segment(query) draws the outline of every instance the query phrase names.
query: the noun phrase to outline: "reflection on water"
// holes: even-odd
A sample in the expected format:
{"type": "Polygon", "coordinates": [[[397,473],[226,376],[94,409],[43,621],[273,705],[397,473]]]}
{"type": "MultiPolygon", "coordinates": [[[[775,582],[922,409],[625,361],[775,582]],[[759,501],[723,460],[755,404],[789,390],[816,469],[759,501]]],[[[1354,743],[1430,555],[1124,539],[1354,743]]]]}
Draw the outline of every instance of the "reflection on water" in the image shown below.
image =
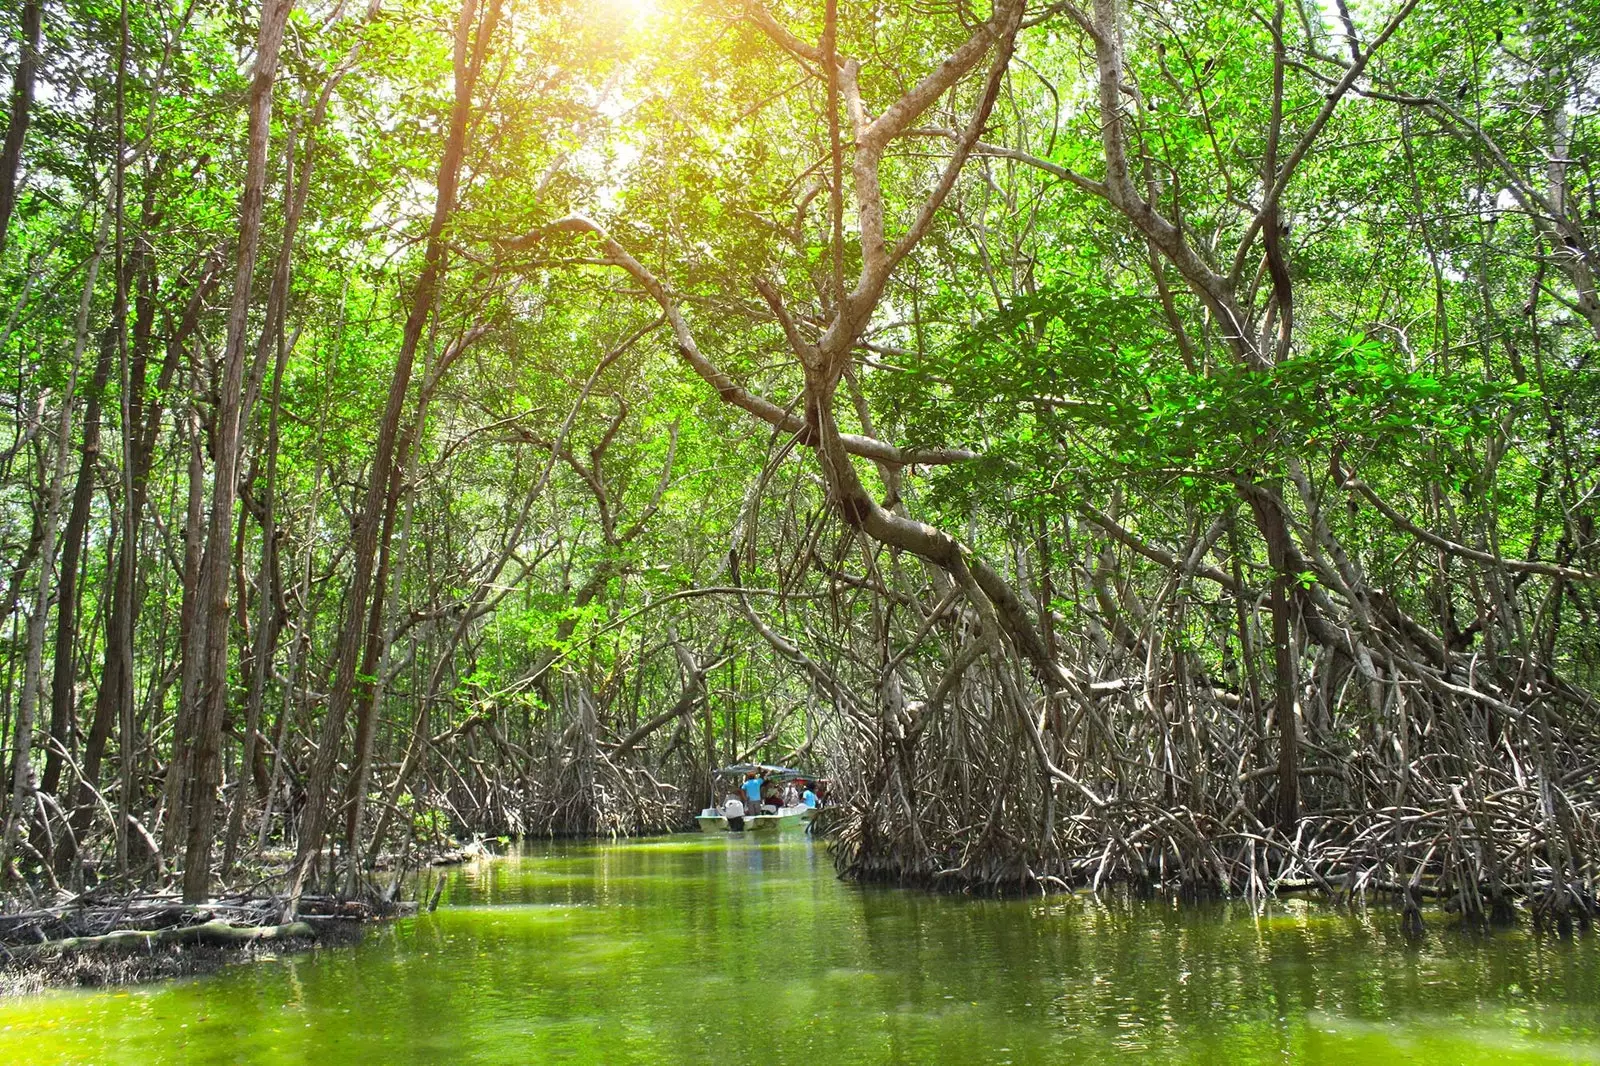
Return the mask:
{"type": "Polygon", "coordinates": [[[438,912],[372,933],[362,946],[232,968],[212,977],[109,992],[63,993],[0,1005],[0,1062],[55,1063],[698,1063],[1228,1063],[1600,1063],[1600,942],[1564,943],[1515,932],[1483,937],[1438,930],[1417,950],[1400,943],[1391,915],[1356,916],[1291,901],[1258,916],[1243,906],[1106,905],[1078,898],[999,902],[841,885],[821,847],[804,840],[688,836],[611,845],[533,845],[518,856],[452,871],[438,912]]]}

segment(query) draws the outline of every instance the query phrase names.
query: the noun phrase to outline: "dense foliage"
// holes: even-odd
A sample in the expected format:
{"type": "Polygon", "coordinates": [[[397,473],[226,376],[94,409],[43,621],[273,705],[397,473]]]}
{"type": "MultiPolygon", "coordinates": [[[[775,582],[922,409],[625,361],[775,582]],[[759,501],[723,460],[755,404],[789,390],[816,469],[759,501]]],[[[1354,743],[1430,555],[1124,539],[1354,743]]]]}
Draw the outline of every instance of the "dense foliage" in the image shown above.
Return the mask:
{"type": "Polygon", "coordinates": [[[1475,917],[1526,901],[1557,922],[1593,912],[1600,845],[1600,544],[1596,134],[1600,7],[1566,4],[1159,2],[760,5],[729,0],[510,0],[136,4],[21,0],[1,11],[10,93],[0,164],[0,475],[6,879],[28,889],[181,878],[188,899],[286,863],[292,896],[314,881],[355,891],[381,856],[467,833],[638,833],[678,826],[711,795],[711,767],[752,758],[803,762],[831,778],[841,867],[861,877],[1009,887],[1116,881],[1251,893],[1298,882],[1446,897],[1475,917]]]}

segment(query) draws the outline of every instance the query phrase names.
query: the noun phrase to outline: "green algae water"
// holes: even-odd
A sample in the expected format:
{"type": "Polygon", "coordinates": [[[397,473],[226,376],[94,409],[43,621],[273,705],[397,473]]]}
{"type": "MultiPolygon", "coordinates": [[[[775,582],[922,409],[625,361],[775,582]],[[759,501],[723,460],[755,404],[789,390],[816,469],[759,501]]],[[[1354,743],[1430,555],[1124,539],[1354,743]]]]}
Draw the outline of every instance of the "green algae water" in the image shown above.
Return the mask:
{"type": "Polygon", "coordinates": [[[1600,942],[1562,942],[1515,931],[1482,937],[1436,928],[1420,948],[1403,945],[1388,911],[1359,916],[1289,901],[1258,915],[1243,905],[1104,904],[1079,898],[995,901],[853,886],[835,880],[825,849],[797,835],[780,841],[722,836],[690,836],[606,845],[535,845],[509,857],[451,871],[439,911],[373,931],[362,945],[235,966],[208,977],[106,991],[64,992],[0,1004],[0,1063],[651,1063],[868,1063],[1122,1063],[1495,1064],[1600,1062],[1600,942]]]}

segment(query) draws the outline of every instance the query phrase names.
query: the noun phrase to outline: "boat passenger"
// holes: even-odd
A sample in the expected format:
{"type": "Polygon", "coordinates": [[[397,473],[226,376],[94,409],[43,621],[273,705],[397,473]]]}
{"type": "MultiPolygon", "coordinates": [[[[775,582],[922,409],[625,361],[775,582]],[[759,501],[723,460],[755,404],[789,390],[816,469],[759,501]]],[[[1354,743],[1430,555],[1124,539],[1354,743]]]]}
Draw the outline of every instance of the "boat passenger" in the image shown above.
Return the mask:
{"type": "Polygon", "coordinates": [[[801,797],[802,801],[807,808],[816,808],[819,802],[818,798],[810,786],[808,784],[801,797]]]}
{"type": "Polygon", "coordinates": [[[722,809],[723,816],[727,819],[729,830],[733,832],[743,832],[745,827],[745,806],[735,794],[730,794],[727,798],[722,809]]]}
{"type": "Polygon", "coordinates": [[[741,786],[745,796],[744,805],[748,811],[758,814],[760,813],[762,790],[765,780],[752,771],[747,773],[745,780],[741,786]]]}
{"type": "Polygon", "coordinates": [[[799,805],[800,799],[799,795],[795,788],[793,782],[786,782],[783,789],[781,807],[788,808],[799,805]]]}

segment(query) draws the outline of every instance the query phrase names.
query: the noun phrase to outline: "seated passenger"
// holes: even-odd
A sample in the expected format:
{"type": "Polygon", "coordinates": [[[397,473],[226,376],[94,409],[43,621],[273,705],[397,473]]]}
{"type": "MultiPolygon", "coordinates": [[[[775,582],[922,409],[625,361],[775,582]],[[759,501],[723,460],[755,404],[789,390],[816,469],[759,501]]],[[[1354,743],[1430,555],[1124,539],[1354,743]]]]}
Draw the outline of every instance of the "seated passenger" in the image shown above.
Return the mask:
{"type": "Polygon", "coordinates": [[[809,785],[805,789],[801,797],[802,801],[807,808],[816,808],[819,803],[818,798],[809,785]]]}
{"type": "Polygon", "coordinates": [[[723,805],[721,812],[728,822],[730,831],[743,831],[744,825],[745,807],[737,795],[730,794],[723,805]]]}

